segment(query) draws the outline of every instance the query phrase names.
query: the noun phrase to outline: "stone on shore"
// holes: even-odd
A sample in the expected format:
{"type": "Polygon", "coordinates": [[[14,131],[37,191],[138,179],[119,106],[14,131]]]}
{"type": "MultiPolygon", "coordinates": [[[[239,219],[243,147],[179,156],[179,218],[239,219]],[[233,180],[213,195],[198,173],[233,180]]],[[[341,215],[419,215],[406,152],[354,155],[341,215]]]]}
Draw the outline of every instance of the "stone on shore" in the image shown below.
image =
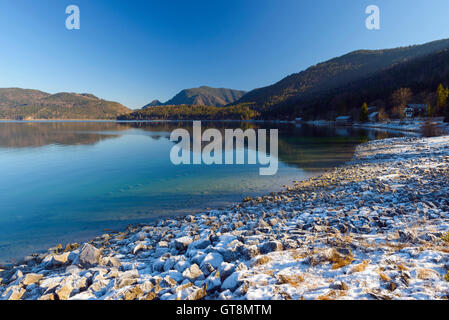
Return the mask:
{"type": "Polygon", "coordinates": [[[203,273],[200,269],[197,264],[193,264],[182,273],[182,275],[183,277],[192,281],[194,281],[199,278],[204,278],[204,274],[203,273]]]}
{"type": "Polygon", "coordinates": [[[185,251],[189,245],[193,242],[193,238],[188,236],[183,236],[185,237],[182,237],[175,239],[174,244],[176,249],[180,251],[185,251]]]}
{"type": "Polygon", "coordinates": [[[72,284],[65,284],[55,291],[55,293],[59,300],[68,300],[70,297],[71,292],[72,294],[73,288],[71,285],[72,284]]]}
{"type": "Polygon", "coordinates": [[[41,274],[30,273],[25,275],[25,278],[24,278],[22,283],[26,286],[39,282],[44,276],[41,274]]]}
{"type": "Polygon", "coordinates": [[[89,267],[97,265],[99,263],[101,255],[101,251],[90,244],[86,243],[80,250],[79,259],[80,264],[85,267],[89,267]]]}

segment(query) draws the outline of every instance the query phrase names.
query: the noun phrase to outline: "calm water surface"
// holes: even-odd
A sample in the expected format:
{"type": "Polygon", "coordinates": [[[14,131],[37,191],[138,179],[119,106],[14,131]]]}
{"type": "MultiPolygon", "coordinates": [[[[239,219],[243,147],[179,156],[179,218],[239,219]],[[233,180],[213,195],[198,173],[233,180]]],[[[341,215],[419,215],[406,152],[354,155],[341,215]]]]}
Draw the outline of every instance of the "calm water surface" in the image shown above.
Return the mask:
{"type": "Polygon", "coordinates": [[[226,128],[279,128],[279,170],[276,176],[259,176],[259,165],[185,166],[174,166],[168,158],[173,144],[169,139],[172,129],[183,127],[191,131],[192,124],[188,122],[151,122],[129,123],[101,122],[59,122],[29,123],[0,122],[0,262],[13,262],[28,254],[41,251],[57,244],[84,240],[104,233],[108,229],[116,230],[133,223],[146,222],[163,216],[193,213],[206,208],[218,208],[240,200],[244,197],[264,194],[282,189],[283,185],[318,174],[324,170],[341,164],[351,158],[357,145],[368,140],[388,137],[393,135],[385,132],[336,128],[297,126],[290,124],[262,124],[231,122],[203,123],[203,127],[226,128]]]}

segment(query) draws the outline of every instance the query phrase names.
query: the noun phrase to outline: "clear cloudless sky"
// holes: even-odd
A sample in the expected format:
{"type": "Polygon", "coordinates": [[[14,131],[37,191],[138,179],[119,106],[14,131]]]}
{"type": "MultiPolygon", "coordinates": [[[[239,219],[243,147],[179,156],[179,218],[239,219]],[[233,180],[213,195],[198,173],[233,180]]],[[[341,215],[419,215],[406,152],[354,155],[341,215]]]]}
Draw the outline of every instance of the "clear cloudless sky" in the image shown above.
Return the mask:
{"type": "Polygon", "coordinates": [[[449,37],[449,0],[256,0],[167,0],[163,1],[123,0],[0,0],[0,87],[12,87],[31,88],[53,93],[65,91],[94,94],[105,99],[118,101],[131,108],[138,108],[154,99],[167,100],[181,90],[202,85],[248,90],[271,84],[292,73],[298,72],[312,65],[357,49],[377,49],[412,45],[449,37]],[[372,4],[380,6],[381,30],[368,31],[365,26],[365,8],[372,4]],[[81,15],[81,29],[69,31],[65,28],[66,7],[73,4],[79,6],[81,15]]]}

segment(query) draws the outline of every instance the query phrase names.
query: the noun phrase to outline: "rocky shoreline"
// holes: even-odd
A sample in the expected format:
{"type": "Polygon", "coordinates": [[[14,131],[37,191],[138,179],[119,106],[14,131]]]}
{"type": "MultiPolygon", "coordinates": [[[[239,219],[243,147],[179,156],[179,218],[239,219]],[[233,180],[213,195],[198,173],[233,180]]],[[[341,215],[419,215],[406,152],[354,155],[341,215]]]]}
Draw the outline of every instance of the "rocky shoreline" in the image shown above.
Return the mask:
{"type": "Polygon", "coordinates": [[[352,162],[317,177],[296,184],[279,193],[253,199],[249,198],[222,211],[214,210],[195,215],[161,220],[152,224],[133,226],[122,232],[109,233],[83,244],[71,244],[50,249],[46,254],[28,256],[23,264],[4,267],[0,271],[0,299],[9,300],[28,299],[32,300],[103,299],[109,300],[204,299],[449,299],[449,157],[449,136],[432,138],[398,138],[375,141],[359,146],[352,162]]]}

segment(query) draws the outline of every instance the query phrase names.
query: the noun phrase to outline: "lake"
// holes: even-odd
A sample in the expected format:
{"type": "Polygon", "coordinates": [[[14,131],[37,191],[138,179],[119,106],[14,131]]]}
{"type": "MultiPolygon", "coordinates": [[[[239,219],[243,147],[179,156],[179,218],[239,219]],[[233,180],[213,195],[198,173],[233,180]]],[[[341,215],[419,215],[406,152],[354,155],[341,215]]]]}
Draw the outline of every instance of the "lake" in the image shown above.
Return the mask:
{"type": "Polygon", "coordinates": [[[171,131],[177,128],[192,129],[192,122],[0,122],[0,263],[15,262],[26,255],[44,250],[59,243],[77,242],[84,241],[112,230],[118,230],[132,224],[151,221],[160,217],[195,213],[208,208],[219,208],[241,200],[245,197],[265,194],[282,189],[284,185],[316,175],[327,169],[343,164],[352,157],[356,146],[365,141],[399,135],[386,132],[347,128],[317,127],[285,123],[203,122],[203,128],[229,128],[279,128],[279,170],[275,176],[259,176],[259,165],[188,165],[174,166],[169,159],[170,151],[174,144],[169,138],[171,131]]]}

